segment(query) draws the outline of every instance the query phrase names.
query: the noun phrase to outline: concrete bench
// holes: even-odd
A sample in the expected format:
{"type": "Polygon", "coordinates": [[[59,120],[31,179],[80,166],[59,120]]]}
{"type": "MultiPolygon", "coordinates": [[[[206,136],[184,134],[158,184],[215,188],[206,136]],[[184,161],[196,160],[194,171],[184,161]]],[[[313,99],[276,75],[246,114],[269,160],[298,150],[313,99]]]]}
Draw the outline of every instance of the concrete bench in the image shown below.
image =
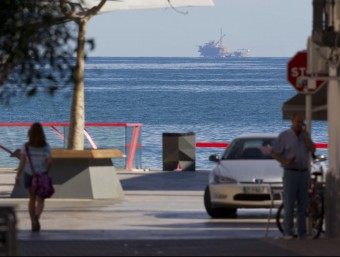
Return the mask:
{"type": "Polygon", "coordinates": [[[84,150],[78,150],[58,149],[52,149],[52,155],[54,159],[73,159],[77,158],[82,159],[90,159],[88,158],[97,159],[104,159],[111,158],[109,159],[120,158],[124,158],[126,157],[120,150],[116,149],[100,149],[92,150],[94,149],[84,150]]]}
{"type": "MultiPolygon", "coordinates": [[[[119,199],[124,197],[123,189],[117,175],[113,164],[112,159],[117,158],[125,158],[124,154],[118,149],[77,150],[59,149],[52,149],[53,164],[49,174],[52,178],[55,189],[55,193],[53,197],[63,199],[67,198],[72,199],[119,199]]],[[[20,187],[14,187],[11,197],[16,198],[20,198],[27,197],[27,193],[22,184],[20,187]]]]}

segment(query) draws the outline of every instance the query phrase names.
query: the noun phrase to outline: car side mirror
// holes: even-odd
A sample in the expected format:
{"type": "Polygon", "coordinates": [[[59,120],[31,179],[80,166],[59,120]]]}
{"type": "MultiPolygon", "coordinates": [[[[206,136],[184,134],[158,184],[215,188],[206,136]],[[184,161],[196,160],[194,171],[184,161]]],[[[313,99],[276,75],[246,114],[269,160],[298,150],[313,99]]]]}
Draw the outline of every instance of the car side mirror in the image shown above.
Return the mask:
{"type": "Polygon", "coordinates": [[[318,162],[325,162],[327,159],[327,157],[323,155],[317,155],[315,160],[318,162]]]}
{"type": "Polygon", "coordinates": [[[212,155],[209,157],[209,161],[214,162],[220,162],[220,159],[218,155],[212,155]]]}

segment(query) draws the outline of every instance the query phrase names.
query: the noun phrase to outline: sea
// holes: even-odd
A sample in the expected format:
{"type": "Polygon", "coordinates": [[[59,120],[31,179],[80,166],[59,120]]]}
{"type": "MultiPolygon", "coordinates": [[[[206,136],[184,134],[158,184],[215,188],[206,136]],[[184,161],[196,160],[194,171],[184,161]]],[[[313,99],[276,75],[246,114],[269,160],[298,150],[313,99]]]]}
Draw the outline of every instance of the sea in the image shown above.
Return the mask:
{"type": "MultiPolygon", "coordinates": [[[[140,161],[137,168],[162,170],[162,138],[164,133],[180,133],[195,132],[196,142],[229,142],[241,134],[254,133],[278,133],[290,127],[290,122],[282,119],[281,105],[297,93],[286,80],[286,69],[289,58],[230,58],[220,59],[198,58],[146,58],[100,57],[87,59],[85,69],[85,102],[86,122],[125,123],[143,123],[140,141],[142,146],[138,154],[140,161]]],[[[29,98],[20,94],[12,98],[9,104],[1,103],[0,122],[69,122],[72,91],[69,87],[57,92],[53,97],[43,91],[29,98]]],[[[224,148],[198,148],[196,152],[196,169],[210,169],[215,165],[208,160],[211,154],[223,154],[224,148]]],[[[315,142],[328,143],[327,122],[318,121],[313,123],[312,135],[315,142]]],[[[2,129],[0,131],[0,144],[4,144],[12,150],[23,141],[10,135],[11,129],[2,129]]],[[[98,139],[92,138],[100,145],[105,145],[109,141],[102,135],[98,139]]],[[[0,151],[0,162],[7,165],[8,154],[0,151]]],[[[324,149],[319,152],[327,154],[324,149]]]]}

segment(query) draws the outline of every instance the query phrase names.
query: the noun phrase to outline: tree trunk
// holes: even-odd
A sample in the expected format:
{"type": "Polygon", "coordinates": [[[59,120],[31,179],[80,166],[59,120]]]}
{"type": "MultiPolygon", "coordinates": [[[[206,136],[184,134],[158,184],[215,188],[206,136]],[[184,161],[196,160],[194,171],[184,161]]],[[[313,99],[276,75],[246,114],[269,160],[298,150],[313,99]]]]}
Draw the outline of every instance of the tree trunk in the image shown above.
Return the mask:
{"type": "Polygon", "coordinates": [[[70,121],[69,134],[68,149],[77,150],[84,150],[84,140],[85,118],[85,107],[84,84],[84,79],[85,57],[85,38],[87,22],[87,19],[83,18],[78,22],[79,30],[78,39],[77,62],[74,80],[75,84],[74,89],[73,99],[71,108],[70,121]]]}

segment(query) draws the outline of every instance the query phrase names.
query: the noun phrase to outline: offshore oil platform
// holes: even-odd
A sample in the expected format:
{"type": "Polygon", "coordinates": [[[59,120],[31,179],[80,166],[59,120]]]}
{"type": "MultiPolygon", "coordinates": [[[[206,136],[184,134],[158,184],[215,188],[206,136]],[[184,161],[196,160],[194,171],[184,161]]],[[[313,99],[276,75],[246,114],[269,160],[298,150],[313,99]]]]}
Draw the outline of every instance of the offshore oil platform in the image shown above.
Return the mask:
{"type": "Polygon", "coordinates": [[[222,29],[221,31],[221,35],[219,40],[217,41],[213,40],[206,43],[204,45],[198,46],[199,48],[198,52],[199,52],[201,57],[219,58],[232,57],[248,57],[251,50],[247,49],[239,49],[233,52],[229,52],[227,48],[224,46],[223,39],[226,35],[222,33],[222,29]]]}

